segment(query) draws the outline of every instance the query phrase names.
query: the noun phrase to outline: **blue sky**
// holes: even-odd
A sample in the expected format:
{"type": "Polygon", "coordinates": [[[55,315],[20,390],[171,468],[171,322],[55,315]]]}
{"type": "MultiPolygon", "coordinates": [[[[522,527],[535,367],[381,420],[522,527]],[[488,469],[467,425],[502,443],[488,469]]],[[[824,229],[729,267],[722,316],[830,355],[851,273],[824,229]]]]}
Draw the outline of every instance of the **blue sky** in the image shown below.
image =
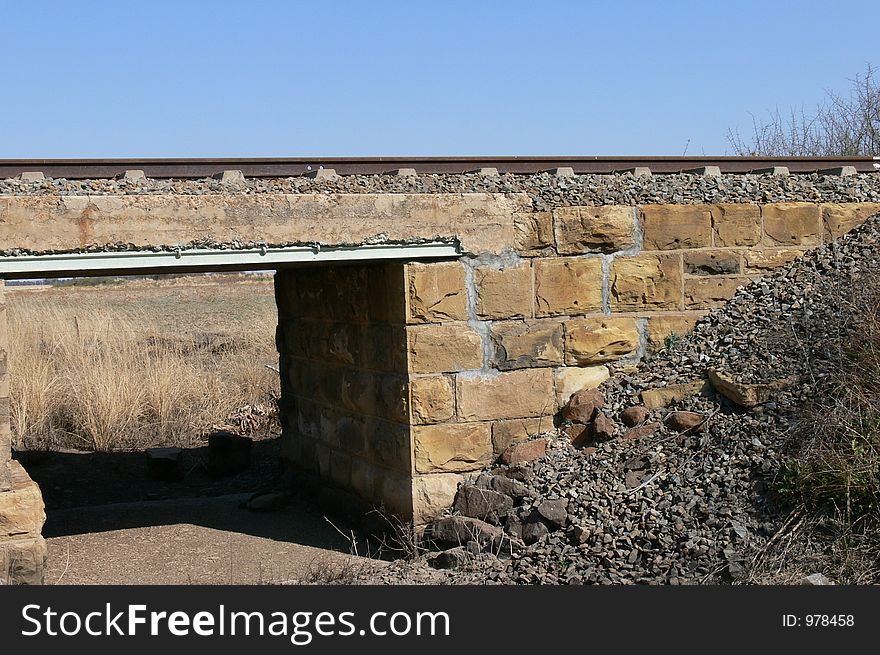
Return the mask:
{"type": "Polygon", "coordinates": [[[161,1],[0,2],[0,157],[462,155],[674,155],[725,154],[727,127],[751,128],[750,114],[791,105],[815,106],[827,90],[847,90],[848,80],[871,62],[880,66],[880,3],[810,1],[592,2],[514,1],[373,2],[161,1]]]}

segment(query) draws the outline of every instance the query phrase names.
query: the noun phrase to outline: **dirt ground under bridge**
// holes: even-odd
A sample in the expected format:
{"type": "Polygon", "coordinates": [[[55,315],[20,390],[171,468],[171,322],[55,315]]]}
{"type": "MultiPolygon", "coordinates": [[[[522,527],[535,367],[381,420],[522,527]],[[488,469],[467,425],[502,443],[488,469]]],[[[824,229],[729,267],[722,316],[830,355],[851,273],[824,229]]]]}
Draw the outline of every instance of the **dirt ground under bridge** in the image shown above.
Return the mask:
{"type": "Polygon", "coordinates": [[[248,495],[236,494],[217,497],[148,501],[50,511],[47,526],[49,557],[46,584],[269,584],[289,582],[321,582],[331,579],[344,580],[347,574],[385,565],[381,561],[349,555],[350,542],[335,530],[321,515],[294,504],[276,512],[256,513],[238,508],[248,495]],[[138,527],[114,527],[134,524],[138,527]]]}
{"type": "MultiPolygon", "coordinates": [[[[288,489],[279,469],[278,438],[255,441],[250,469],[230,478],[213,479],[202,466],[191,466],[185,478],[175,481],[152,480],[145,475],[146,457],[143,452],[109,452],[76,451],[16,454],[43,490],[47,518],[43,531],[50,550],[46,584],[268,584],[288,582],[343,582],[356,571],[360,575],[386,563],[378,559],[354,556],[367,554],[366,541],[355,538],[343,522],[329,518],[304,496],[289,496],[281,508],[264,512],[249,511],[245,506],[253,494],[277,492],[288,489]]],[[[186,462],[198,462],[206,457],[206,446],[186,450],[182,456],[186,462]]]]}

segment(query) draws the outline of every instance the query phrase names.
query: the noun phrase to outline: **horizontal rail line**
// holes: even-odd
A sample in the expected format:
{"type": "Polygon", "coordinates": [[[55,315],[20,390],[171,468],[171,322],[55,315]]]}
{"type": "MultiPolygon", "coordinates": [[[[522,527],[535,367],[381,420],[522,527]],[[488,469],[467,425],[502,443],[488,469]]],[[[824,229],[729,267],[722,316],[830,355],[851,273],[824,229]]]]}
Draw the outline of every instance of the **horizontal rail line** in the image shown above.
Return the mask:
{"type": "Polygon", "coordinates": [[[739,174],[776,167],[787,167],[791,173],[814,173],[821,170],[852,166],[859,173],[876,172],[880,167],[880,158],[874,157],[579,157],[530,157],[509,156],[504,157],[398,157],[270,158],[72,159],[0,159],[0,178],[13,178],[25,172],[42,172],[46,177],[72,179],[100,179],[120,176],[127,170],[142,170],[148,178],[200,179],[214,176],[225,170],[240,170],[246,177],[263,178],[280,178],[306,175],[322,167],[335,170],[340,175],[373,175],[393,172],[402,169],[413,169],[420,174],[458,174],[477,171],[482,168],[496,168],[500,173],[531,174],[561,168],[572,168],[575,174],[609,174],[647,166],[653,174],[672,174],[717,165],[721,172],[739,174]]]}

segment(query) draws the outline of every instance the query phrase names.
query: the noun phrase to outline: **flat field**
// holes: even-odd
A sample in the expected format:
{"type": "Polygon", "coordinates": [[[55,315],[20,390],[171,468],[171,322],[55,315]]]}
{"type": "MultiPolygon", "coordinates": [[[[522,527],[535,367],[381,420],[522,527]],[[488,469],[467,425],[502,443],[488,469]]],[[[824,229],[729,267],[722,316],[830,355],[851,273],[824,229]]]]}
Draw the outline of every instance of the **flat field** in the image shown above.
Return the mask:
{"type": "Polygon", "coordinates": [[[39,290],[7,289],[10,351],[11,411],[16,450],[54,450],[67,448],[106,451],[139,449],[159,445],[196,446],[212,428],[226,426],[253,436],[267,436],[274,430],[278,377],[274,335],[276,316],[271,276],[229,275],[154,278],[150,279],[112,279],[99,284],[62,285],[39,290]]]}

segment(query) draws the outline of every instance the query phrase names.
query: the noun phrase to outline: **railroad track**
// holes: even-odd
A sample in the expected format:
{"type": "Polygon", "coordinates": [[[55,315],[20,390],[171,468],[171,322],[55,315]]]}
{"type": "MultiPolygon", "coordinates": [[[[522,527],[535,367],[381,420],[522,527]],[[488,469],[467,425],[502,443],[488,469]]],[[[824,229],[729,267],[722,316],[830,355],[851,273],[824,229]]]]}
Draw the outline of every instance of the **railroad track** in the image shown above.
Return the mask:
{"type": "Polygon", "coordinates": [[[111,178],[130,170],[142,170],[147,177],[159,178],[199,179],[213,176],[225,170],[240,170],[246,177],[269,178],[306,175],[322,168],[333,169],[339,175],[372,175],[392,172],[403,169],[413,169],[419,174],[460,174],[493,167],[500,173],[530,174],[563,168],[571,168],[575,174],[608,174],[641,168],[649,168],[652,174],[670,174],[701,170],[707,167],[718,167],[721,173],[741,174],[783,167],[791,173],[803,174],[852,168],[859,173],[880,171],[880,157],[822,157],[814,158],[792,157],[775,158],[765,157],[512,157],[391,157],[293,158],[99,159],[0,159],[0,178],[13,178],[25,172],[42,172],[47,178],[92,179],[111,178]]]}

